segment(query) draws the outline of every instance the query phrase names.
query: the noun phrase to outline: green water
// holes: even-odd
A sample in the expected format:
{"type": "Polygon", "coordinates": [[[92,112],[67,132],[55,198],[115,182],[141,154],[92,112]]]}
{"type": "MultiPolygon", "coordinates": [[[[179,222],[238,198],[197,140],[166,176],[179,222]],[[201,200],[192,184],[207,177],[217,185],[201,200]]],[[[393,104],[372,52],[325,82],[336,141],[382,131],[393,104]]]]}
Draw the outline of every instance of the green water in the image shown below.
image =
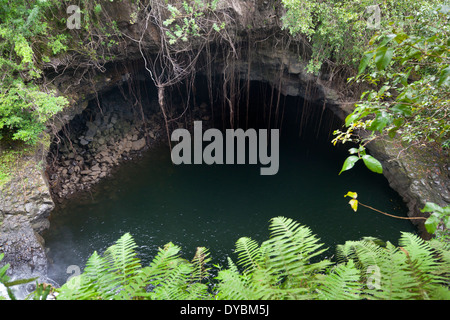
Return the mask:
{"type": "Polygon", "coordinates": [[[66,273],[68,265],[78,265],[82,269],[87,259],[95,250],[102,252],[126,232],[132,233],[139,247],[139,256],[146,265],[155,254],[158,248],[171,241],[183,248],[182,255],[191,260],[197,246],[208,247],[216,263],[225,265],[227,256],[236,259],[233,250],[238,237],[247,236],[260,241],[267,240],[269,219],[276,216],[290,217],[303,224],[309,226],[329,249],[327,257],[333,256],[335,246],[349,240],[357,240],[364,236],[373,236],[396,243],[401,231],[416,232],[409,221],[391,218],[361,207],[356,214],[352,211],[344,195],[349,191],[358,191],[360,201],[383,211],[400,216],[406,216],[406,209],[400,198],[389,186],[385,178],[369,171],[362,164],[339,176],[338,173],[347,154],[345,150],[338,150],[329,143],[320,143],[314,140],[304,141],[289,138],[280,140],[280,165],[278,174],[274,176],[259,176],[260,165],[187,165],[175,166],[171,162],[169,149],[162,147],[151,151],[140,160],[126,163],[119,168],[113,176],[102,181],[93,192],[67,202],[63,208],[57,208],[51,218],[51,229],[44,235],[52,263],[49,276],[62,284],[70,274],[66,273]]]}

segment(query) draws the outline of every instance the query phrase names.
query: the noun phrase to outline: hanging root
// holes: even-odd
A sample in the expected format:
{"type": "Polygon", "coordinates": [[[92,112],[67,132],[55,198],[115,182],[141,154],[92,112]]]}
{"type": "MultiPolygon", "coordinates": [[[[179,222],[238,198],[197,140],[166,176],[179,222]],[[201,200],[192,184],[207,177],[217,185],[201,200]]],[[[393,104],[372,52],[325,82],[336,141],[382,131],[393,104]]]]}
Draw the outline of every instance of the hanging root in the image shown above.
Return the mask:
{"type": "Polygon", "coordinates": [[[158,89],[158,102],[164,117],[165,122],[166,132],[170,149],[172,151],[171,141],[170,136],[170,132],[168,124],[168,120],[165,108],[164,97],[164,92],[165,90],[163,86],[159,86],[158,89]]]}

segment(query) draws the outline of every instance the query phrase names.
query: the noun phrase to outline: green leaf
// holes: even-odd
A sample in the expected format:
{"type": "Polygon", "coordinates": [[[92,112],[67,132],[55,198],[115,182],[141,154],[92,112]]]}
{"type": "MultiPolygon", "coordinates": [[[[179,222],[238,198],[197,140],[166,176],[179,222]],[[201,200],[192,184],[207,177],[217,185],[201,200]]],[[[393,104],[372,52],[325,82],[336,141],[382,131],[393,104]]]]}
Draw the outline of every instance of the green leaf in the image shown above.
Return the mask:
{"type": "Polygon", "coordinates": [[[408,35],[404,33],[399,33],[399,35],[398,33],[394,39],[397,43],[397,44],[401,44],[402,42],[408,38],[408,35]]]}
{"type": "Polygon", "coordinates": [[[391,86],[385,85],[379,90],[378,95],[382,96],[380,95],[382,95],[392,87],[389,87],[391,86]]]}
{"type": "Polygon", "coordinates": [[[7,276],[6,275],[6,271],[9,269],[10,265],[11,264],[7,264],[3,266],[0,269],[0,282],[5,281],[9,281],[9,277],[7,276]]]}
{"type": "Polygon", "coordinates": [[[363,155],[362,158],[367,168],[376,173],[380,173],[380,175],[383,171],[383,169],[381,163],[376,159],[372,156],[368,155],[363,155]]]}
{"type": "Polygon", "coordinates": [[[391,120],[391,117],[387,112],[383,111],[382,112],[377,114],[376,119],[374,119],[369,129],[373,131],[378,131],[381,133],[386,126],[388,125],[391,120]]]}
{"type": "Polygon", "coordinates": [[[405,119],[403,118],[397,118],[393,120],[393,122],[394,126],[399,127],[403,125],[405,121],[405,119]]]}
{"type": "Polygon", "coordinates": [[[405,73],[400,73],[399,76],[400,74],[400,79],[401,83],[405,86],[408,86],[408,80],[410,76],[410,74],[412,70],[411,68],[405,73]]]}
{"type": "Polygon", "coordinates": [[[355,156],[349,156],[344,162],[343,166],[339,174],[339,175],[344,171],[348,170],[354,167],[355,163],[359,160],[359,157],[355,156]]]}
{"type": "Polygon", "coordinates": [[[9,287],[19,285],[26,284],[30,282],[36,281],[40,277],[34,277],[36,278],[20,279],[13,281],[4,283],[5,287],[9,287]]]}
{"type": "Polygon", "coordinates": [[[99,14],[102,10],[102,6],[99,4],[97,4],[94,8],[94,12],[97,14],[99,14]]]}
{"type": "Polygon", "coordinates": [[[396,103],[391,109],[391,110],[404,116],[411,116],[412,114],[411,106],[407,104],[401,103],[396,103]]]}
{"type": "Polygon", "coordinates": [[[365,54],[361,60],[360,63],[358,70],[358,74],[362,74],[365,70],[367,67],[369,63],[372,59],[374,57],[375,53],[376,52],[372,51],[365,54]]]}
{"type": "Polygon", "coordinates": [[[448,82],[450,82],[449,80],[450,76],[450,66],[447,67],[441,71],[441,74],[438,83],[439,87],[440,86],[447,83],[448,82]]]}
{"type": "Polygon", "coordinates": [[[393,139],[396,135],[399,128],[397,127],[393,128],[388,131],[388,136],[393,139]]]}
{"type": "Polygon", "coordinates": [[[447,206],[441,209],[444,210],[441,212],[445,215],[450,215],[450,206],[447,206]]]}
{"type": "Polygon", "coordinates": [[[436,230],[439,223],[439,218],[434,214],[432,214],[425,222],[425,227],[428,233],[433,234],[434,234],[436,230]]]}
{"type": "Polygon", "coordinates": [[[380,42],[380,47],[384,47],[387,44],[392,41],[392,39],[396,38],[398,36],[395,34],[388,34],[390,35],[386,35],[381,43],[380,42]]]}
{"type": "Polygon", "coordinates": [[[345,122],[345,126],[347,126],[347,127],[360,117],[360,114],[358,113],[354,113],[350,114],[346,117],[345,122]]]}
{"type": "Polygon", "coordinates": [[[392,48],[384,47],[382,47],[378,49],[376,54],[375,59],[376,66],[379,71],[383,70],[388,66],[391,61],[393,56],[393,52],[394,52],[392,48]]]}
{"type": "Polygon", "coordinates": [[[443,209],[438,205],[436,204],[431,202],[427,202],[425,205],[425,207],[420,211],[423,212],[439,212],[441,213],[443,209]]]}

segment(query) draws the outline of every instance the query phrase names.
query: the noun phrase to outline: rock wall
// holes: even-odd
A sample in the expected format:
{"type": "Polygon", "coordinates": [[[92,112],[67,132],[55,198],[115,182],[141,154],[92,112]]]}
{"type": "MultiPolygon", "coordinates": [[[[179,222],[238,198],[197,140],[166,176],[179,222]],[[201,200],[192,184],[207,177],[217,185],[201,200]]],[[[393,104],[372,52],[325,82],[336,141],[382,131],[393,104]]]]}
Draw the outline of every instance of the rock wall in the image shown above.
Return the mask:
{"type": "MultiPolygon", "coordinates": [[[[132,160],[138,157],[145,151],[161,143],[167,144],[167,134],[164,119],[156,98],[152,96],[142,96],[137,107],[132,94],[126,93],[118,88],[115,88],[101,96],[99,103],[92,101],[81,114],[76,116],[60,132],[48,155],[49,168],[47,170],[53,198],[59,202],[79,192],[88,190],[102,179],[110,174],[122,162],[132,160]]],[[[191,108],[191,115],[197,119],[211,120],[210,109],[205,102],[191,108]]],[[[179,121],[172,121],[170,127],[185,127],[184,119],[180,117],[179,121]]],[[[180,112],[184,109],[184,105],[177,105],[180,112]]],[[[139,84],[145,86],[150,83],[139,84]]]]}
{"type": "MultiPolygon", "coordinates": [[[[424,207],[426,202],[432,202],[444,207],[450,205],[450,166],[448,161],[449,157],[449,153],[440,153],[435,150],[421,147],[408,150],[397,141],[385,140],[379,140],[367,145],[370,151],[383,165],[383,173],[389,182],[391,188],[398,192],[408,207],[408,217],[428,217],[429,214],[420,212],[424,207]]],[[[430,234],[428,234],[423,224],[424,220],[412,220],[422,237],[426,239],[432,238],[430,234]]]]}
{"type": "Polygon", "coordinates": [[[46,274],[47,264],[43,239],[38,235],[49,226],[48,216],[55,206],[51,196],[43,165],[42,156],[46,153],[45,149],[41,149],[34,155],[22,157],[19,162],[11,180],[1,187],[0,192],[0,253],[6,254],[1,264],[10,263],[10,274],[22,274],[30,276],[46,274]]]}
{"type": "Polygon", "coordinates": [[[153,113],[143,119],[137,111],[133,112],[132,102],[126,101],[117,88],[117,90],[103,96],[100,106],[92,104],[80,115],[75,118],[66,129],[61,131],[61,135],[67,130],[67,136],[61,136],[61,143],[54,144],[49,156],[48,163],[52,164],[48,171],[53,193],[59,201],[78,192],[87,190],[103,178],[109,175],[114,167],[121,162],[133,159],[146,149],[157,143],[165,134],[163,119],[158,106],[153,102],[147,109],[153,113]]]}

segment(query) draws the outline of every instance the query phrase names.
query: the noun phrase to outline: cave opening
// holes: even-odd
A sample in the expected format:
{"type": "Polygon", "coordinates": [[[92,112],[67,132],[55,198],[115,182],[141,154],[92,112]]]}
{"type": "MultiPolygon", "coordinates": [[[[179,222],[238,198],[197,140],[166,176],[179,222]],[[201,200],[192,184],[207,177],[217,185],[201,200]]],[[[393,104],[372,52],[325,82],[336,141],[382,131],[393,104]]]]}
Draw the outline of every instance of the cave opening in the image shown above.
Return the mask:
{"type": "Polygon", "coordinates": [[[381,210],[405,216],[407,211],[402,200],[389,186],[385,178],[358,166],[344,175],[337,175],[347,154],[346,148],[334,147],[331,142],[333,131],[342,125],[342,120],[337,116],[333,105],[283,94],[271,84],[260,81],[237,80],[228,95],[224,98],[222,77],[216,77],[212,96],[205,75],[197,74],[194,82],[183,82],[165,91],[169,133],[178,128],[192,129],[193,121],[203,121],[205,129],[214,128],[221,130],[231,128],[280,129],[280,170],[275,176],[259,176],[259,165],[174,165],[171,160],[165,121],[158,104],[156,88],[145,75],[136,75],[132,86],[127,81],[92,100],[84,111],[70,122],[59,134],[63,142],[53,145],[50,160],[56,163],[50,181],[54,186],[54,194],[60,191],[60,199],[50,218],[51,225],[44,235],[51,263],[49,269],[50,277],[61,283],[68,278],[67,267],[74,265],[82,267],[94,251],[102,252],[126,232],[131,233],[138,245],[139,256],[146,265],[160,248],[170,241],[181,246],[186,259],[191,259],[197,246],[209,248],[215,263],[224,265],[228,256],[234,259],[233,250],[238,237],[248,236],[260,242],[268,238],[268,221],[275,216],[286,216],[310,227],[330,250],[326,253],[329,258],[334,254],[334,246],[348,240],[357,240],[364,236],[372,236],[396,242],[401,231],[415,232],[412,223],[402,220],[396,220],[361,209],[357,214],[352,212],[344,195],[349,191],[358,191],[365,200],[381,210]],[[230,96],[235,110],[231,119],[229,104],[230,96]],[[248,84],[251,92],[247,96],[248,84]]]}
{"type": "Polygon", "coordinates": [[[225,95],[223,78],[219,75],[209,80],[205,75],[199,74],[193,79],[185,80],[165,90],[165,107],[168,121],[164,119],[157,97],[157,90],[148,74],[143,71],[131,74],[126,74],[120,84],[104,92],[97,92],[81,113],[76,115],[56,134],[49,153],[47,174],[54,196],[60,204],[67,198],[89,189],[111,173],[121,162],[134,159],[153,146],[161,143],[172,146],[170,135],[176,128],[187,128],[192,131],[194,121],[202,121],[204,131],[208,128],[217,128],[223,132],[227,129],[278,129],[283,144],[288,144],[296,140],[310,146],[330,146],[333,131],[343,125],[341,119],[335,114],[336,106],[320,102],[311,102],[301,97],[286,95],[269,83],[261,81],[237,79],[225,95]],[[215,88],[210,88],[213,81],[215,88]]]}

